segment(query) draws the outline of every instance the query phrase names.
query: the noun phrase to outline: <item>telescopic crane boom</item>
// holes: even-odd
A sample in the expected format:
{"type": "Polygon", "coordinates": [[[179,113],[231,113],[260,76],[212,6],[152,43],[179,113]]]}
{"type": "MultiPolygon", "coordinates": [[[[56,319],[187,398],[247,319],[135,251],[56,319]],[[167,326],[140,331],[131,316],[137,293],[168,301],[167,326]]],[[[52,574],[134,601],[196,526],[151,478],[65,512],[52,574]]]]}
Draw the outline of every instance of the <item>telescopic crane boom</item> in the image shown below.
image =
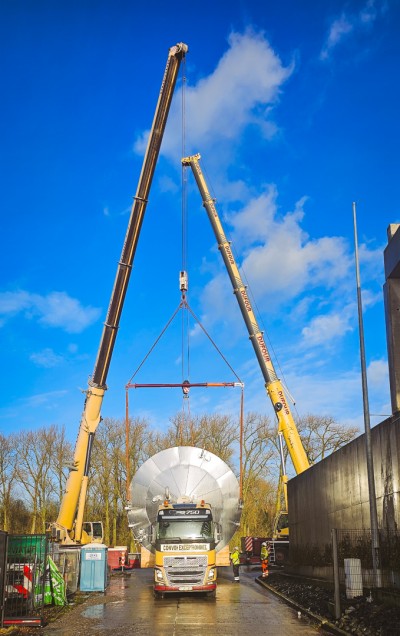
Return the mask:
{"type": "MultiPolygon", "coordinates": [[[[249,337],[254,349],[265,383],[265,387],[270,398],[278,420],[278,433],[283,435],[292,461],[297,474],[301,473],[307,469],[310,465],[302,443],[281,382],[275,372],[262,332],[259,328],[253,309],[230,246],[230,242],[226,238],[218,213],[215,206],[215,202],[210,193],[200,166],[200,153],[182,159],[183,166],[190,166],[192,170],[217,241],[222,257],[230,278],[232,286],[248,331],[249,337]]],[[[284,488],[287,480],[284,474],[282,479],[284,488]]]]}
{"type": "Polygon", "coordinates": [[[57,521],[51,524],[49,529],[53,540],[65,543],[86,543],[91,539],[83,530],[83,517],[87,490],[91,453],[95,432],[101,419],[101,409],[104,395],[107,388],[106,381],[133,262],[155,169],[161,145],[180,65],[188,49],[187,44],[179,43],[170,48],[152,126],[133,204],[121,256],[118,267],[107,315],[102,334],[93,374],[89,381],[74,454],[74,461],[67,482],[57,521]]]}

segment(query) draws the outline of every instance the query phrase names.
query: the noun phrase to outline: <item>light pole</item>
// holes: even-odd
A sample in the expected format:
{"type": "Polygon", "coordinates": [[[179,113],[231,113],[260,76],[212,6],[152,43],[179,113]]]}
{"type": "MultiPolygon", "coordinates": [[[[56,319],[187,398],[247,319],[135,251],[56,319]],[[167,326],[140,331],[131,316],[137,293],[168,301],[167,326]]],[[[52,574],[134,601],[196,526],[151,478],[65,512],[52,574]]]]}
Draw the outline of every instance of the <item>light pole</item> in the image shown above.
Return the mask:
{"type": "Polygon", "coordinates": [[[356,203],[352,202],[354,229],[355,252],[356,272],[357,294],[360,348],[362,384],[364,421],[365,429],[366,457],[369,495],[371,532],[372,554],[372,561],[375,585],[377,587],[382,587],[380,564],[380,554],[377,511],[374,471],[371,437],[369,404],[366,367],[362,307],[362,302],[360,280],[357,233],[356,214],[356,203]]]}

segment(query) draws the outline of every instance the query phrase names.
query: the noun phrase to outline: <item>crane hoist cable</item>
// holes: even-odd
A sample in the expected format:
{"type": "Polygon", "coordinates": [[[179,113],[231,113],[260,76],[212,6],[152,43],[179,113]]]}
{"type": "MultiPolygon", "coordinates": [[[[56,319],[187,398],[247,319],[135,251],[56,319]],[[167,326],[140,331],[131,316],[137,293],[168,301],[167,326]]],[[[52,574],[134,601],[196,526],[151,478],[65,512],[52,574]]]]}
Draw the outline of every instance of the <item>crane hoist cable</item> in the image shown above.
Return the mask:
{"type": "MultiPolygon", "coordinates": [[[[180,289],[183,303],[182,308],[181,337],[181,372],[182,382],[190,380],[190,343],[189,316],[184,303],[188,289],[187,265],[188,247],[188,224],[187,201],[187,179],[186,172],[181,165],[181,182],[182,186],[181,193],[181,258],[180,289]]],[[[181,123],[182,153],[186,148],[186,66],[182,66],[181,117],[181,123]]],[[[185,409],[185,405],[190,419],[190,399],[189,392],[185,393],[183,390],[182,401],[182,416],[184,419],[185,409]]]]}
{"type": "MultiPolygon", "coordinates": [[[[181,185],[182,199],[181,203],[182,207],[181,214],[181,219],[182,233],[181,237],[182,241],[181,251],[182,255],[182,262],[181,267],[182,271],[187,271],[187,249],[188,245],[187,216],[187,182],[186,171],[181,167],[181,185]]],[[[185,59],[182,65],[182,89],[181,93],[182,97],[181,104],[181,116],[182,120],[181,125],[182,129],[181,133],[182,139],[182,152],[185,152],[186,146],[186,70],[185,59]]]]}

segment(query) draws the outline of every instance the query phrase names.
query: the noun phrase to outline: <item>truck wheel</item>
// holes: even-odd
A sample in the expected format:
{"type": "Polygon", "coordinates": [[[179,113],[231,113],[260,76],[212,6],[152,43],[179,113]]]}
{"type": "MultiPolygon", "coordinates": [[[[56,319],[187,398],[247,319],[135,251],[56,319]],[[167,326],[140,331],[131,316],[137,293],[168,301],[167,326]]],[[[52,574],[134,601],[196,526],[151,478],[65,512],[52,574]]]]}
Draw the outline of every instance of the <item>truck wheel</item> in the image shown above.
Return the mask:
{"type": "Polygon", "coordinates": [[[207,592],[207,596],[210,598],[216,599],[214,598],[216,598],[216,590],[212,590],[214,591],[207,592]]]}

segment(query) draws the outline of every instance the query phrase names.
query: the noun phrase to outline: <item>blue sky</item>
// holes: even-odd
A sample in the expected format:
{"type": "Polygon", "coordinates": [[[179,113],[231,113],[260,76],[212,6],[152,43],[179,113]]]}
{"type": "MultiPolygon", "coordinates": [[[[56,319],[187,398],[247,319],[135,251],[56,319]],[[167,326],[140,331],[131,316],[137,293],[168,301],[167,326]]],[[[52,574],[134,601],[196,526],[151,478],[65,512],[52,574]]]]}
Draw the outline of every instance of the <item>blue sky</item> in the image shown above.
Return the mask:
{"type": "MultiPolygon", "coordinates": [[[[187,267],[189,275],[188,303],[239,378],[245,383],[245,408],[274,417],[247,333],[191,173],[183,189],[180,156],[201,152],[202,166],[252,296],[277,369],[297,404],[293,413],[331,415],[343,424],[363,426],[354,258],[352,202],[356,201],[372,426],[390,412],[383,293],[383,253],[388,225],[400,221],[398,174],[399,123],[400,9],[398,0],[302,2],[216,1],[182,5],[161,2],[87,1],[2,1],[0,11],[2,71],[1,130],[2,231],[0,305],[1,369],[0,431],[27,430],[51,424],[65,424],[71,440],[75,440],[88,379],[93,369],[140,170],[147,132],[151,125],[169,48],[181,40],[190,46],[185,65],[185,116],[183,124],[180,76],[150,196],[109,374],[102,416],[125,417],[125,386],[181,301],[177,276],[182,266],[182,208],[187,210],[187,267]]],[[[181,335],[187,316],[180,312],[133,381],[140,382],[181,382],[188,374],[192,382],[232,382],[235,376],[195,322],[189,324],[189,340],[181,335]]],[[[130,392],[131,415],[148,416],[154,428],[165,429],[171,416],[183,408],[180,391],[144,389],[130,392]]],[[[190,412],[239,412],[239,392],[233,389],[191,390],[190,412]]]]}

